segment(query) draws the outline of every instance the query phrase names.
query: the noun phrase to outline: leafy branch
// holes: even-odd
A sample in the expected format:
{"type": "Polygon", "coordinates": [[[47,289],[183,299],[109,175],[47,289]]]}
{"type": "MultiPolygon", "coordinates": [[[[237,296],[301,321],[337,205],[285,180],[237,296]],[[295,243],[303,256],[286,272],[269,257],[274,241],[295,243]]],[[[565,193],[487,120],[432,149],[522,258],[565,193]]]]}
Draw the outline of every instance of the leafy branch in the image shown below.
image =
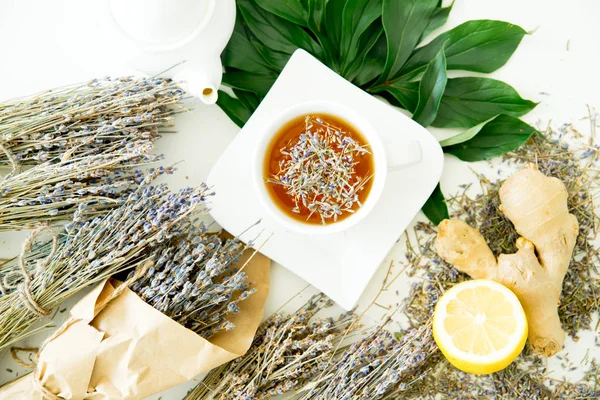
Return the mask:
{"type": "MultiPolygon", "coordinates": [[[[458,70],[485,73],[494,72],[508,61],[527,32],[517,25],[495,20],[471,20],[441,34],[425,45],[420,45],[426,37],[446,23],[453,4],[443,8],[441,0],[237,0],[238,16],[233,35],[221,57],[225,68],[223,83],[233,89],[234,98],[221,90],[218,104],[237,126],[243,126],[261,102],[295,50],[301,48],[309,52],[344,78],[372,94],[383,97],[393,105],[407,110],[413,114],[413,119],[424,126],[467,129],[450,140],[441,142],[444,151],[466,161],[478,161],[495,157],[518,148],[536,131],[518,118],[532,110],[538,103],[524,99],[507,83],[484,77],[447,78],[447,71],[458,70]]],[[[437,223],[448,213],[439,184],[423,209],[428,218],[437,223]]]]}

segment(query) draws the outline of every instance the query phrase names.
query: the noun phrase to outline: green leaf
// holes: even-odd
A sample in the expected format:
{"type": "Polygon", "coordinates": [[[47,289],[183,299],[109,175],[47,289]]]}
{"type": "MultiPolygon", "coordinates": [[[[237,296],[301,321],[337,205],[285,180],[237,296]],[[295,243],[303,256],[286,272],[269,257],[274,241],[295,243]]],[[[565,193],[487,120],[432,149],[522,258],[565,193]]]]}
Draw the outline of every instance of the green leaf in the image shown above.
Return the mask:
{"type": "Polygon", "coordinates": [[[423,32],[419,41],[421,41],[430,34],[437,29],[444,25],[447,21],[454,4],[454,0],[449,6],[445,8],[441,7],[441,1],[436,8],[430,18],[429,23],[423,32]]]}
{"type": "Polygon", "coordinates": [[[291,54],[275,51],[264,45],[257,40],[252,37],[251,43],[255,48],[260,55],[264,60],[275,72],[280,73],[283,69],[289,60],[291,56],[291,54]]]}
{"type": "Polygon", "coordinates": [[[309,28],[317,39],[323,51],[322,61],[331,68],[337,70],[338,61],[337,42],[335,47],[332,42],[325,32],[328,31],[324,28],[326,15],[326,11],[328,0],[306,0],[308,3],[308,26],[309,28]]]}
{"type": "Polygon", "coordinates": [[[260,96],[264,97],[272,86],[276,79],[276,75],[269,75],[249,74],[243,71],[236,71],[228,70],[223,75],[222,83],[227,86],[240,90],[252,92],[260,96]]]}
{"type": "Polygon", "coordinates": [[[326,4],[324,17],[326,25],[323,30],[325,31],[333,43],[339,45],[341,40],[342,24],[343,23],[342,18],[344,10],[347,0],[327,0],[326,4]]]}
{"type": "Polygon", "coordinates": [[[291,22],[299,25],[307,27],[308,16],[307,12],[299,0],[256,0],[257,4],[262,8],[267,11],[291,22]]]}
{"type": "Polygon", "coordinates": [[[321,57],[322,50],[318,43],[314,41],[307,32],[303,30],[300,26],[292,24],[285,20],[275,15],[265,11],[256,5],[255,0],[238,0],[237,5],[246,23],[248,28],[257,39],[263,44],[273,50],[285,53],[292,54],[297,48],[301,48],[311,53],[317,57],[321,57]]]}
{"type": "Polygon", "coordinates": [[[486,124],[492,120],[496,118],[495,116],[479,124],[456,135],[449,138],[443,140],[439,142],[440,146],[445,147],[465,142],[476,136],[486,124]]]}
{"type": "Polygon", "coordinates": [[[449,214],[446,202],[444,196],[442,192],[439,183],[422,208],[422,210],[425,215],[433,224],[437,225],[445,219],[449,219],[449,214]]]}
{"type": "Polygon", "coordinates": [[[263,73],[271,67],[264,59],[252,44],[247,36],[245,29],[242,24],[238,17],[234,31],[228,44],[221,56],[223,66],[256,73],[263,73]]]}
{"type": "Polygon", "coordinates": [[[418,42],[429,21],[429,19],[437,4],[437,0],[383,0],[382,20],[387,39],[387,58],[383,72],[377,83],[382,83],[395,77],[407,60],[418,42]]]}
{"type": "Polygon", "coordinates": [[[399,75],[399,79],[407,80],[418,75],[426,69],[427,65],[439,51],[444,46],[447,59],[447,66],[448,70],[457,69],[487,73],[493,72],[505,64],[513,53],[526,33],[521,27],[503,21],[487,20],[474,20],[466,22],[447,32],[440,35],[428,44],[416,50],[407,61],[399,75]]]}
{"type": "Polygon", "coordinates": [[[324,30],[328,39],[332,46],[336,60],[339,64],[340,46],[342,31],[342,25],[343,21],[342,17],[344,8],[346,5],[346,0],[328,0],[325,13],[325,25],[324,30]]]}
{"type": "Polygon", "coordinates": [[[220,90],[218,94],[217,104],[238,127],[242,128],[253,113],[239,100],[231,96],[227,93],[220,90]]]}
{"type": "Polygon", "coordinates": [[[486,160],[515,150],[527,141],[536,131],[534,128],[515,117],[503,114],[501,114],[483,125],[477,133],[470,139],[460,143],[443,147],[445,153],[453,154],[461,160],[471,162],[475,161],[486,160]]]}
{"type": "Polygon", "coordinates": [[[262,99],[257,95],[251,92],[239,90],[234,88],[233,91],[238,100],[243,103],[245,107],[253,113],[256,109],[260,103],[262,99]]]}
{"type": "Polygon", "coordinates": [[[488,78],[472,77],[449,79],[435,120],[432,125],[438,127],[470,127],[497,115],[502,113],[513,116],[522,116],[536,107],[537,103],[523,99],[513,87],[501,81],[488,78]]]}
{"type": "Polygon", "coordinates": [[[342,17],[342,26],[340,42],[340,52],[342,69],[357,56],[362,36],[367,30],[382,14],[382,0],[348,0],[343,10],[342,17]]]}
{"type": "Polygon", "coordinates": [[[419,82],[395,82],[388,86],[379,86],[374,88],[369,92],[380,94],[394,105],[401,107],[413,113],[417,107],[419,99],[419,82]],[[387,96],[391,94],[391,98],[387,96]]]}
{"type": "MultiPolygon", "coordinates": [[[[353,82],[358,74],[359,74],[368,54],[375,45],[383,36],[383,28],[380,19],[371,25],[364,33],[360,40],[358,53],[354,59],[342,71],[342,76],[348,80],[353,82]]],[[[383,55],[381,63],[381,71],[385,62],[385,55],[383,55]]]]}
{"type": "Polygon", "coordinates": [[[438,110],[447,82],[446,60],[443,47],[429,64],[419,84],[419,98],[417,106],[413,114],[413,120],[424,126],[429,126],[436,118],[438,110]]]}
{"type": "Polygon", "coordinates": [[[385,36],[381,34],[379,38],[370,50],[364,60],[363,64],[359,70],[353,82],[360,86],[368,86],[367,84],[371,82],[381,75],[384,67],[387,54],[387,40],[385,36]]]}
{"type": "Polygon", "coordinates": [[[312,32],[316,34],[322,33],[322,22],[325,12],[326,7],[328,0],[308,0],[308,25],[312,32]]]}

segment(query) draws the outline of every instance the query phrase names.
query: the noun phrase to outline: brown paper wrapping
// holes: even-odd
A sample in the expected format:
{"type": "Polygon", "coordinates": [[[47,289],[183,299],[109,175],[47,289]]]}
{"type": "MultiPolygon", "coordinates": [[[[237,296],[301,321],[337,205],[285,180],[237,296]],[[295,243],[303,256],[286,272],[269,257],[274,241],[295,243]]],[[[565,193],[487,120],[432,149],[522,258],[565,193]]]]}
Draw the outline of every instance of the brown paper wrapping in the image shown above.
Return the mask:
{"type": "Polygon", "coordinates": [[[70,320],[58,331],[64,330],[45,345],[40,354],[36,371],[0,388],[0,399],[13,400],[20,399],[43,400],[39,384],[61,398],[78,400],[141,399],[180,384],[244,354],[250,346],[263,315],[263,308],[269,289],[269,274],[270,260],[257,253],[245,267],[245,272],[257,291],[246,300],[239,303],[240,312],[229,319],[236,325],[231,332],[222,332],[206,340],[157,311],[128,289],[104,307],[99,307],[115,289],[113,282],[105,281],[97,286],[73,307],[70,320]]]}

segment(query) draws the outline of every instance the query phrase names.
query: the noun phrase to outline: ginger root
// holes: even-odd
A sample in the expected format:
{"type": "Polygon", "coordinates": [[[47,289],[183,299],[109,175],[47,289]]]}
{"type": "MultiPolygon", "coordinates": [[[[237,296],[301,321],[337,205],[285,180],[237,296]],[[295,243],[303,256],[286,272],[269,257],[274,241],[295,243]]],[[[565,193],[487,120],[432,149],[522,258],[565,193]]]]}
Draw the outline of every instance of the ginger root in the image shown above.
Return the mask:
{"type": "Polygon", "coordinates": [[[563,348],[565,334],[561,327],[558,312],[563,280],[567,272],[579,229],[576,217],[568,212],[567,203],[568,193],[563,183],[558,179],[546,176],[537,170],[536,165],[529,165],[505,181],[499,191],[501,205],[500,209],[513,224],[520,237],[516,242],[518,250],[515,254],[503,254],[496,260],[481,233],[460,220],[444,220],[439,226],[435,247],[440,257],[475,279],[490,279],[505,285],[517,295],[525,311],[529,325],[529,341],[536,353],[551,357],[563,348]]]}

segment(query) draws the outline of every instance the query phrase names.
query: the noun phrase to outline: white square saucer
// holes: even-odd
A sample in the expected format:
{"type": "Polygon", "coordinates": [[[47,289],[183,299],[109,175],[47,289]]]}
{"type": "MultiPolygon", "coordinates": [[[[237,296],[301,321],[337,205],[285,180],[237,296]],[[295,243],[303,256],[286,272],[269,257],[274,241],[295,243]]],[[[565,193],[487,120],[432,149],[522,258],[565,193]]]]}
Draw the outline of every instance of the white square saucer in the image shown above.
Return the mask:
{"type": "Polygon", "coordinates": [[[358,88],[338,75],[305,51],[298,50],[293,55],[264,100],[212,169],[207,182],[216,192],[211,205],[211,216],[225,229],[236,236],[260,219],[267,237],[274,233],[261,249],[262,253],[312,284],[345,309],[352,309],[384,258],[433,191],[441,176],[444,158],[442,150],[435,138],[424,128],[398,111],[358,88]],[[372,124],[379,134],[384,144],[391,144],[395,140],[417,140],[421,146],[422,159],[420,163],[388,174],[385,188],[374,209],[360,222],[346,231],[329,235],[310,236],[287,231],[267,214],[255,193],[252,180],[253,157],[260,130],[269,124],[273,116],[295,104],[315,100],[336,102],[359,112],[372,124]]]}

